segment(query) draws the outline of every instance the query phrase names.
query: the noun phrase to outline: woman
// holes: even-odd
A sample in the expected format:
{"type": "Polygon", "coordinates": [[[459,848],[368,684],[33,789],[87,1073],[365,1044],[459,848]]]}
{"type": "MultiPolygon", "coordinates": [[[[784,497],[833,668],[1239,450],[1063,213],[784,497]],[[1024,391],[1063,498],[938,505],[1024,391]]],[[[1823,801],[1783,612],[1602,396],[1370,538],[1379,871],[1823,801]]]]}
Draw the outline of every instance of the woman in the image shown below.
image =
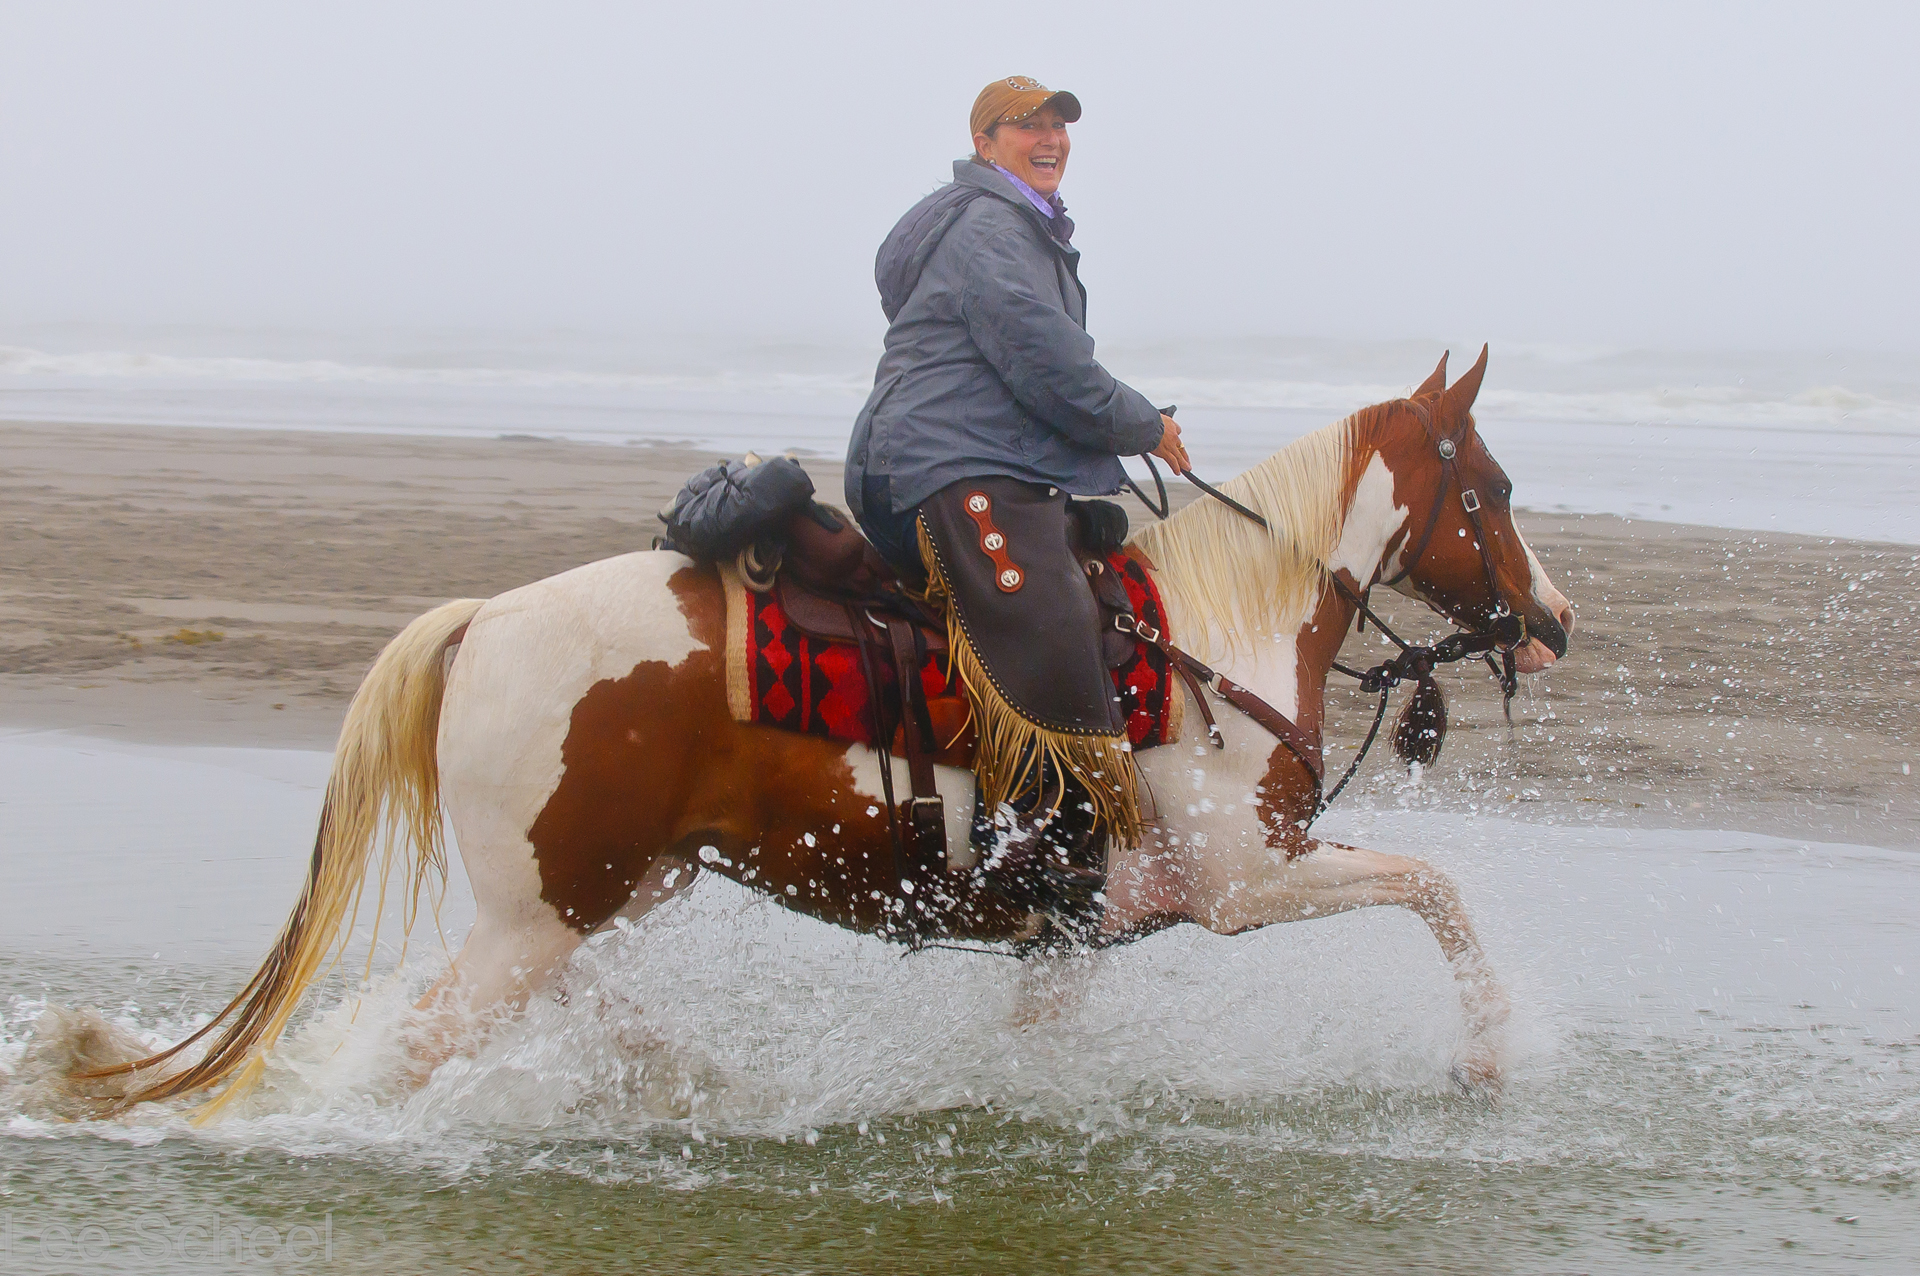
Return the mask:
{"type": "Polygon", "coordinates": [[[1072,543],[1071,497],[1117,493],[1125,480],[1119,457],[1152,452],[1183,472],[1189,465],[1177,425],[1097,363],[1060,186],[1071,150],[1067,127],[1082,115],[1078,100],[1021,76],[989,83],[970,115],[974,154],[954,164],[954,181],[910,209],[880,248],[875,274],[890,325],[873,392],[855,423],[846,472],[848,505],[879,550],[902,571],[950,599],[950,640],[976,713],[983,806],[1011,830],[988,869],[1041,905],[1103,864],[1106,834],[1136,835],[1138,818],[1123,726],[1100,651],[1099,612],[1072,543]],[[1093,824],[1070,817],[1084,807],[1093,824]]]}

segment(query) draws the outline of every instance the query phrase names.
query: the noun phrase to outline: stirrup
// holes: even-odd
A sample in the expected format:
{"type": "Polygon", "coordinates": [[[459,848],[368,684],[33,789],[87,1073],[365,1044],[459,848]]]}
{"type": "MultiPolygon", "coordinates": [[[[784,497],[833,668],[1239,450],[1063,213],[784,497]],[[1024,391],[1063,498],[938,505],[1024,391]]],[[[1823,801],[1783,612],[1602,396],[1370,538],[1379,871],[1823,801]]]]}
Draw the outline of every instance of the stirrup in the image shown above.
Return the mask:
{"type": "Polygon", "coordinates": [[[1038,821],[1019,813],[1000,813],[992,819],[997,836],[977,870],[987,889],[1011,903],[1041,912],[1075,915],[1089,911],[1106,883],[1106,873],[1070,863],[1070,850],[1048,839],[1054,821],[1038,821]]]}

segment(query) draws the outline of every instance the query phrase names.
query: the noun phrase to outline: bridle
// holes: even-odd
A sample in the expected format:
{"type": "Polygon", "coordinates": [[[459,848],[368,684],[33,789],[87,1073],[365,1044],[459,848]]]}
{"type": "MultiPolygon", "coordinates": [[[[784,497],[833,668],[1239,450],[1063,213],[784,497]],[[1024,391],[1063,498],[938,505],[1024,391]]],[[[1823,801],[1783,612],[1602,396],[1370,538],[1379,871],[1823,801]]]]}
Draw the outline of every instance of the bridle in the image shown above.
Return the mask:
{"type": "MultiPolygon", "coordinates": [[[[1422,533],[1391,578],[1381,581],[1384,561],[1364,588],[1357,591],[1331,569],[1322,567],[1333,588],[1356,609],[1360,629],[1371,619],[1376,629],[1399,649],[1397,656],[1363,671],[1334,662],[1330,668],[1358,681],[1361,692],[1381,695],[1373,723],[1343,777],[1318,801],[1315,817],[1326,810],[1354,777],[1377,737],[1394,688],[1404,681],[1428,682],[1437,666],[1475,657],[1484,659],[1501,684],[1504,714],[1512,725],[1511,704],[1518,682],[1514,651],[1528,639],[1525,619],[1512,611],[1500,591],[1477,489],[1466,487],[1456,467],[1461,441],[1438,432],[1426,403],[1407,399],[1433,445],[1441,466],[1442,478],[1422,533]],[[1492,601],[1490,623],[1483,628],[1462,628],[1429,646],[1405,641],[1372,610],[1368,602],[1374,584],[1396,585],[1407,578],[1427,553],[1449,491],[1457,488],[1471,527],[1492,601]],[[1495,664],[1494,651],[1501,652],[1502,664],[1495,664]]],[[[1266,704],[1166,641],[1163,635],[1142,632],[1136,635],[1156,643],[1173,659],[1184,677],[1202,682],[1290,745],[1294,743],[1278,724],[1297,732],[1292,723],[1266,704]]],[[[1188,470],[1179,473],[1204,493],[1264,529],[1270,529],[1267,519],[1188,470]]],[[[1159,496],[1157,509],[1130,477],[1126,483],[1155,517],[1164,520],[1171,513],[1166,488],[1151,455],[1145,458],[1159,496]]],[[[1197,694],[1215,746],[1224,748],[1224,740],[1197,694]]],[[[1460,439],[1473,427],[1470,420],[1460,439]]]]}
{"type": "Polygon", "coordinates": [[[1491,650],[1481,653],[1500,683],[1503,694],[1503,712],[1511,725],[1511,701],[1518,687],[1513,653],[1528,637],[1525,619],[1512,612],[1499,588],[1491,551],[1491,541],[1481,518],[1483,504],[1475,488],[1466,487],[1456,465],[1461,443],[1472,429],[1471,417],[1457,439],[1437,432],[1429,407],[1418,400],[1406,401],[1421,423],[1440,460],[1442,479],[1420,537],[1409,552],[1402,553],[1400,570],[1384,581],[1379,579],[1380,568],[1357,600],[1337,576],[1334,581],[1343,594],[1359,607],[1361,628],[1369,618],[1381,632],[1405,651],[1407,645],[1382,624],[1365,604],[1375,582],[1392,588],[1408,577],[1426,554],[1450,489],[1458,489],[1480,559],[1491,602],[1490,622],[1486,629],[1468,632],[1495,634],[1503,653],[1503,667],[1495,667],[1491,650]]]}
{"type": "MultiPolygon", "coordinates": [[[[1442,480],[1421,535],[1409,553],[1403,554],[1401,568],[1393,577],[1379,582],[1376,569],[1376,581],[1391,588],[1407,578],[1425,555],[1435,531],[1448,491],[1456,486],[1460,489],[1462,506],[1473,530],[1491,600],[1493,627],[1513,615],[1498,586],[1489,540],[1481,518],[1482,505],[1476,489],[1466,487],[1457,470],[1459,440],[1437,433],[1427,404],[1409,399],[1408,404],[1422,424],[1440,460],[1442,480]]],[[[1526,639],[1524,619],[1519,619],[1519,631],[1512,643],[1517,646],[1526,639]]],[[[1462,440],[1472,429],[1471,418],[1461,433],[1462,440]]]]}

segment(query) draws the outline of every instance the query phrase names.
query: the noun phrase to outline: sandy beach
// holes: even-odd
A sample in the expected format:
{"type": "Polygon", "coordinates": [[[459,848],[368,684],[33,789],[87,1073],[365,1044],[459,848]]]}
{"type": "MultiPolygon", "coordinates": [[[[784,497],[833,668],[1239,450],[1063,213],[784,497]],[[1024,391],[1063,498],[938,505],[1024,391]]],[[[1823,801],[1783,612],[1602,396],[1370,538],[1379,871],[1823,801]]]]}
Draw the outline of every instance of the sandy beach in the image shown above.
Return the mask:
{"type": "MultiPolygon", "coordinates": [[[[666,446],[592,446],[513,436],[484,441],[319,433],[15,424],[0,426],[0,728],[59,729],[158,743],[327,747],[360,674],[385,641],[414,614],[447,597],[489,595],[581,563],[649,545],[658,508],[711,454],[666,446]]],[[[1747,830],[1891,846],[1920,843],[1920,807],[1911,770],[1920,699],[1908,636],[1920,611],[1920,554],[1915,548],[1585,516],[1523,514],[1522,527],[1580,617],[1568,660],[1521,691],[1511,734],[1484,668],[1457,669],[1447,676],[1454,727],[1439,765],[1414,788],[1382,748],[1366,765],[1356,800],[1552,818],[1747,830]]],[[[1336,767],[1361,738],[1372,703],[1336,686],[1328,755],[1336,767]]],[[[1438,635],[1438,621],[1395,597],[1388,614],[1410,633],[1438,635]]],[[[838,459],[808,460],[824,496],[838,497],[838,459]]],[[[1350,639],[1348,659],[1367,661],[1379,638],[1350,639]]]]}

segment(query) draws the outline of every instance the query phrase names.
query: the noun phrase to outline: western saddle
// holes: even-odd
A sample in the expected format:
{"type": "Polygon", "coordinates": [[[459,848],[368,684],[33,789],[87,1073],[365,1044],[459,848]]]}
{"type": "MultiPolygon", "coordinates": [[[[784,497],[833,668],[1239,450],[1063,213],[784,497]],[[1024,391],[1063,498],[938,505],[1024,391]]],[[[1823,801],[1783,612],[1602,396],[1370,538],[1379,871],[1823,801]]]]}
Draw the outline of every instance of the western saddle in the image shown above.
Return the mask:
{"type": "Polygon", "coordinates": [[[896,800],[892,765],[882,764],[880,771],[898,878],[918,893],[935,885],[948,867],[945,808],[935,783],[934,760],[943,747],[936,735],[919,671],[930,656],[947,652],[945,619],[935,615],[849,520],[817,502],[792,514],[741,553],[736,565],[749,589],[774,593],[788,620],[803,633],[819,640],[852,644],[857,650],[867,687],[872,738],[883,752],[899,752],[907,764],[910,795],[904,804],[896,800]]]}

